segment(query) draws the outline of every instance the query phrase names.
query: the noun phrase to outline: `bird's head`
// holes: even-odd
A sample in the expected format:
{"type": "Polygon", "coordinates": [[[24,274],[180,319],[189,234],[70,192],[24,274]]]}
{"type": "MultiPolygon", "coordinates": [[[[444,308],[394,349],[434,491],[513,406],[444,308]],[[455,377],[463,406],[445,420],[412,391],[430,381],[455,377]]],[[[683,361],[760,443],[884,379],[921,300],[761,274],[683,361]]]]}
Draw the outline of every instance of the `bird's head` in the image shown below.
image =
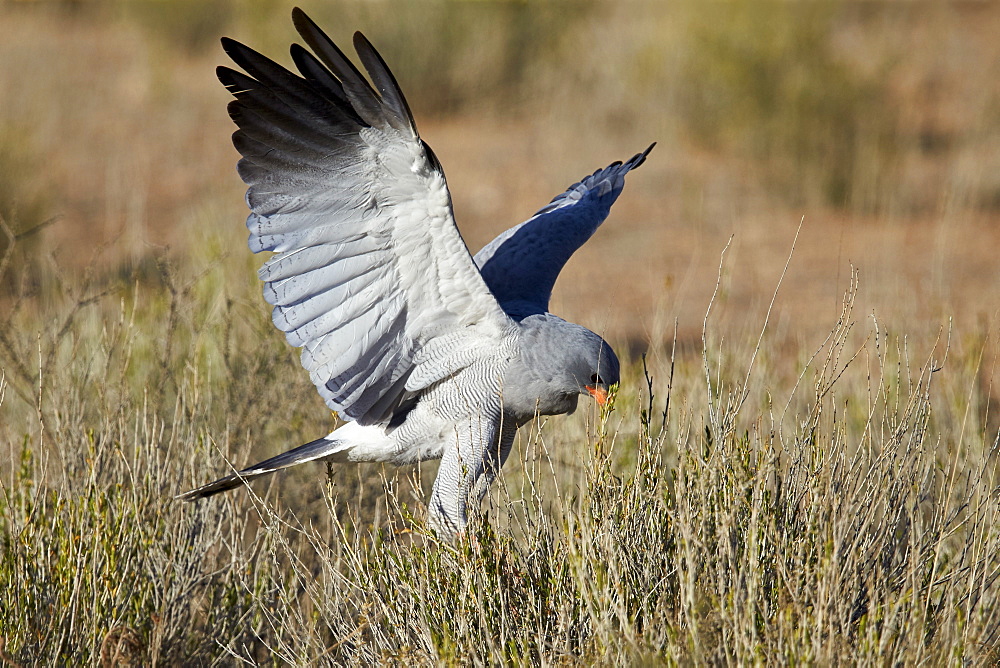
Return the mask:
{"type": "Polygon", "coordinates": [[[611,387],[619,382],[620,374],[619,360],[612,349],[600,336],[585,328],[546,313],[529,316],[521,321],[521,352],[507,370],[504,388],[504,409],[525,421],[538,414],[551,415],[572,413],[576,408],[579,395],[590,394],[603,406],[608,400],[611,387]]]}
{"type": "Polygon", "coordinates": [[[620,363],[612,348],[598,335],[584,329],[585,334],[582,338],[581,345],[577,346],[575,358],[572,367],[573,375],[578,385],[579,393],[592,395],[600,405],[604,406],[608,400],[611,387],[618,384],[620,380],[620,363]]]}

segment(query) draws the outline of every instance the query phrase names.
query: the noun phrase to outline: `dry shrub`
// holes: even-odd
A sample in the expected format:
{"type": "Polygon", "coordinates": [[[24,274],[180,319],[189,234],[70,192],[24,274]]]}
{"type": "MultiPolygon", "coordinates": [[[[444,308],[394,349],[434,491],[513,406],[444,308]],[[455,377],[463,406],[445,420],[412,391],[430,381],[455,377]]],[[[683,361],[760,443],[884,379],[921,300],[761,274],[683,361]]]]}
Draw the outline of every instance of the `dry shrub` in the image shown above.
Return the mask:
{"type": "Polygon", "coordinates": [[[840,320],[788,385],[774,385],[789,357],[769,349],[769,339],[718,343],[708,315],[701,359],[667,348],[627,373],[613,411],[584,420],[568,417],[523,430],[519,466],[512,462],[466,542],[442,545],[423,524],[422,500],[432,472],[340,467],[322,486],[315,466],[274,479],[282,495],[236,493],[190,506],[172,501],[173,495],[251,457],[312,438],[321,411],[288,352],[240,290],[218,290],[243,269],[223,257],[198,274],[163,264],[163,289],[126,284],[110,295],[72,294],[51,310],[31,308],[7,315],[2,351],[3,369],[23,369],[0,383],[4,452],[0,637],[9,660],[25,663],[229,662],[324,663],[546,663],[851,661],[905,663],[992,660],[998,631],[995,581],[1000,553],[995,472],[996,439],[940,398],[956,396],[977,379],[976,351],[949,349],[947,334],[917,365],[908,344],[872,319],[862,336],[852,310],[858,284],[852,279],[840,320]]]}

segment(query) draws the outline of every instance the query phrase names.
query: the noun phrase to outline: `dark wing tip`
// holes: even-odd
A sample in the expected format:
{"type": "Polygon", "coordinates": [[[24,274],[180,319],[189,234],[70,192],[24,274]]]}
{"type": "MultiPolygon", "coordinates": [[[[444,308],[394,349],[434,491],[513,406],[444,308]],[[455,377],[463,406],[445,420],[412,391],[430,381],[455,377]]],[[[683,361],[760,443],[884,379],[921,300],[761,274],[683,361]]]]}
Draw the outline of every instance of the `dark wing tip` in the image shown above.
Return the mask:
{"type": "Polygon", "coordinates": [[[292,9],[291,15],[294,26],[298,29],[302,26],[307,26],[315,28],[319,28],[315,23],[300,7],[297,6],[292,9]]]}
{"type": "Polygon", "coordinates": [[[234,52],[238,53],[240,50],[250,48],[245,45],[229,37],[222,37],[220,41],[223,49],[228,55],[232,56],[234,52]]]}
{"type": "Polygon", "coordinates": [[[221,65],[216,67],[216,75],[220,82],[228,89],[235,94],[235,92],[244,88],[242,79],[247,78],[244,74],[226,66],[221,65]]]}
{"type": "Polygon", "coordinates": [[[654,141],[642,152],[637,154],[627,161],[626,164],[629,170],[634,169],[643,164],[646,158],[655,146],[658,143],[654,141]]]}
{"type": "Polygon", "coordinates": [[[360,31],[356,31],[353,36],[353,43],[355,50],[376,87],[384,104],[391,109],[397,122],[391,124],[399,130],[409,130],[416,138],[418,134],[412,112],[399,84],[388,65],[378,51],[360,31]]]}

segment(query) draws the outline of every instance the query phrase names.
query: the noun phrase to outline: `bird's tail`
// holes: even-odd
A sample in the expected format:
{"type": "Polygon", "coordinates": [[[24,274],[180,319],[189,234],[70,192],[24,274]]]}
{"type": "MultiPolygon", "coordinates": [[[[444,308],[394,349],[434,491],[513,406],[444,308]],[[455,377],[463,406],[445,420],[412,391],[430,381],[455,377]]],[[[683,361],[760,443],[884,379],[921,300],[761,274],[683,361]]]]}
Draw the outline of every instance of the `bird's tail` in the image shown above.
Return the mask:
{"type": "Polygon", "coordinates": [[[179,495],[175,499],[189,501],[205,498],[241,485],[245,482],[270,473],[299,464],[320,459],[329,458],[338,453],[343,453],[352,447],[348,441],[321,438],[300,446],[220,479],[179,495]]]}

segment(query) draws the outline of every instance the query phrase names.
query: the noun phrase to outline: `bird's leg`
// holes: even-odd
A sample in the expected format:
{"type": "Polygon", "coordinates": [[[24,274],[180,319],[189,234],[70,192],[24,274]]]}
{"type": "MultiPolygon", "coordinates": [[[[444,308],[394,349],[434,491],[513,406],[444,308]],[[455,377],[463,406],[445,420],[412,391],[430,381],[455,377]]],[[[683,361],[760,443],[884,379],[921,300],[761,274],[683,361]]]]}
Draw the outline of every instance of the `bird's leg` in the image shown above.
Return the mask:
{"type": "Polygon", "coordinates": [[[476,474],[469,472],[482,467],[482,455],[477,463],[474,456],[462,457],[462,450],[470,451],[470,447],[462,448],[460,444],[448,448],[442,458],[438,473],[434,483],[428,509],[428,522],[432,528],[445,537],[453,538],[464,533],[468,523],[466,510],[469,489],[476,474]]]}
{"type": "Polygon", "coordinates": [[[475,506],[478,508],[482,500],[497,477],[511,450],[518,427],[514,419],[505,415],[501,424],[498,438],[488,449],[484,458],[483,465],[480,475],[474,481],[470,495],[475,501],[475,506]]]}
{"type": "Polygon", "coordinates": [[[474,491],[480,496],[473,497],[478,501],[494,477],[499,467],[496,462],[489,462],[490,456],[487,451],[494,450],[498,459],[500,451],[496,446],[502,422],[499,409],[496,415],[490,415],[484,410],[473,415],[463,424],[456,425],[454,442],[444,453],[433,488],[428,510],[428,521],[432,528],[445,535],[452,536],[465,532],[468,525],[469,494],[474,491]]]}

